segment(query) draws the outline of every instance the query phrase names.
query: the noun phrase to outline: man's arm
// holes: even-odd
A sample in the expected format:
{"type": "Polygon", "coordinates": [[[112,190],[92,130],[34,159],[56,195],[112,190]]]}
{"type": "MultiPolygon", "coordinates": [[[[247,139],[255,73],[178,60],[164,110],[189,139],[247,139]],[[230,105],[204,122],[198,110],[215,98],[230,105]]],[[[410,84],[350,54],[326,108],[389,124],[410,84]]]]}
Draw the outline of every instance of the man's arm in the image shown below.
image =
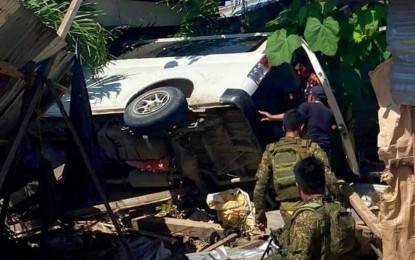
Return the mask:
{"type": "Polygon", "coordinates": [[[255,217],[256,222],[260,224],[266,224],[266,217],[265,213],[266,207],[266,200],[265,196],[267,191],[269,187],[272,176],[271,157],[269,150],[269,145],[268,145],[262,157],[262,159],[257,171],[256,176],[256,183],[253,195],[254,203],[256,212],[255,217]]]}
{"type": "Polygon", "coordinates": [[[263,111],[259,110],[258,113],[262,116],[261,121],[261,122],[268,121],[282,121],[284,116],[284,113],[280,114],[277,114],[273,115],[266,111],[263,111]]]}
{"type": "Polygon", "coordinates": [[[311,142],[310,148],[312,155],[313,156],[318,159],[322,161],[325,167],[325,176],[326,186],[330,194],[334,195],[335,198],[339,198],[341,192],[338,183],[338,181],[331,169],[328,159],[327,154],[322,150],[318,144],[313,142],[312,144],[311,142]]]}
{"type": "Polygon", "coordinates": [[[320,250],[314,250],[317,246],[321,251],[321,248],[323,241],[321,233],[321,221],[317,214],[314,212],[307,210],[302,212],[296,217],[291,226],[289,232],[289,243],[287,246],[287,255],[286,259],[295,260],[306,260],[313,259],[313,257],[317,257],[313,253],[313,251],[318,251],[320,250]]]}

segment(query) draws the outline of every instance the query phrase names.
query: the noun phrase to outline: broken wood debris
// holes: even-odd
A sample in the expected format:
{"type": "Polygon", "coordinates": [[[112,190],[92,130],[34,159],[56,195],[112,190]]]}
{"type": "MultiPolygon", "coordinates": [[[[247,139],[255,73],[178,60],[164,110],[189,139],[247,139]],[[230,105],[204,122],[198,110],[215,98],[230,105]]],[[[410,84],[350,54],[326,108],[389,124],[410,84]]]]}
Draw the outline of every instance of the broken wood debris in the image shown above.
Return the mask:
{"type": "Polygon", "coordinates": [[[131,220],[131,224],[135,229],[140,230],[151,231],[163,234],[170,234],[174,236],[182,236],[197,237],[201,239],[208,239],[216,235],[223,238],[224,230],[219,224],[213,223],[195,221],[184,219],[178,219],[166,217],[162,218],[152,217],[139,217],[131,220]]]}
{"type": "MultiPolygon", "coordinates": [[[[110,205],[113,211],[116,212],[133,209],[138,207],[152,204],[166,201],[172,199],[177,193],[177,191],[164,191],[162,192],[154,193],[111,202],[110,201],[110,205]]],[[[37,234],[41,226],[40,224],[40,220],[35,219],[33,220],[9,224],[8,227],[17,237],[26,237],[31,236],[37,234]]],[[[65,220],[73,220],[86,218],[104,214],[107,212],[103,204],[93,206],[67,212],[63,215],[65,220]]],[[[146,231],[139,231],[140,234],[146,231]]],[[[151,236],[150,233],[146,235],[151,236]]]]}
{"type": "Polygon", "coordinates": [[[0,17],[5,18],[0,20],[0,38],[8,40],[3,40],[0,49],[0,60],[9,62],[17,68],[21,68],[30,61],[38,63],[51,57],[64,48],[66,44],[64,40],[58,36],[54,30],[44,26],[36,16],[28,10],[23,7],[18,1],[12,0],[2,0],[0,3],[0,17]]]}
{"type": "Polygon", "coordinates": [[[403,158],[390,160],[390,164],[391,168],[399,168],[397,167],[402,166],[413,167],[414,165],[414,158],[412,157],[405,157],[403,158]]]}
{"type": "Polygon", "coordinates": [[[356,212],[364,222],[372,231],[377,237],[381,238],[381,235],[382,225],[375,215],[372,213],[364,203],[360,197],[353,189],[353,188],[348,185],[344,185],[342,186],[343,192],[349,199],[350,203],[353,207],[356,212]]]}
{"type": "Polygon", "coordinates": [[[258,246],[264,243],[264,240],[260,239],[262,237],[260,236],[254,236],[251,241],[245,243],[233,248],[234,249],[250,249],[258,246]]]}
{"type": "MultiPolygon", "coordinates": [[[[137,207],[171,200],[177,192],[173,191],[161,191],[163,192],[154,193],[121,200],[110,202],[109,204],[111,208],[114,212],[131,209],[137,207]]],[[[81,209],[70,211],[65,213],[64,216],[65,219],[71,219],[84,218],[102,214],[106,213],[106,209],[104,204],[97,205],[81,209]]]]}
{"type": "MultiPolygon", "coordinates": [[[[40,234],[41,225],[41,221],[38,219],[28,221],[15,223],[7,225],[7,227],[13,234],[16,238],[24,238],[40,234]]],[[[60,228],[60,226],[56,225],[57,226],[50,227],[49,230],[56,230],[60,228]]]]}
{"type": "Polygon", "coordinates": [[[208,252],[213,250],[221,246],[231,242],[235,240],[239,235],[234,233],[232,234],[231,234],[226,237],[215,243],[203,250],[201,251],[204,252],[208,252]]]}
{"type": "Polygon", "coordinates": [[[21,72],[18,69],[18,68],[11,64],[6,62],[0,62],[0,74],[1,74],[15,78],[20,79],[24,79],[25,77],[25,75],[21,72]]]}

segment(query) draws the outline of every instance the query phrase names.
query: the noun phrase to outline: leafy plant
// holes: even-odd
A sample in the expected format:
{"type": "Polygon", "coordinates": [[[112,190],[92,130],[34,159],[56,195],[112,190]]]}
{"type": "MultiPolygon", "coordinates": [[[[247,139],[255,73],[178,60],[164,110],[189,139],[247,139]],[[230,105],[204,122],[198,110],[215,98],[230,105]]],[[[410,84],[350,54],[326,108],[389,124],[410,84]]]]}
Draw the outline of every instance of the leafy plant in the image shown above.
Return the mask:
{"type": "Polygon", "coordinates": [[[185,14],[179,29],[177,36],[182,37],[198,36],[209,35],[222,34],[229,27],[228,23],[226,19],[220,16],[219,11],[219,4],[217,0],[167,0],[163,2],[165,2],[174,9],[185,12],[185,14]]]}
{"type": "Polygon", "coordinates": [[[311,50],[317,54],[333,86],[341,93],[345,92],[351,96],[359,96],[362,91],[370,91],[365,87],[369,85],[368,72],[383,60],[389,58],[390,54],[386,49],[386,39],[385,32],[379,29],[385,24],[386,16],[386,4],[372,3],[361,6],[356,10],[350,10],[345,6],[331,2],[322,3],[308,0],[293,0],[292,4],[274,20],[268,23],[268,27],[277,31],[269,37],[267,47],[265,51],[271,64],[276,65],[290,61],[295,50],[300,47],[297,41],[287,39],[293,39],[304,38],[311,50]]]}
{"type": "Polygon", "coordinates": [[[292,57],[292,53],[301,46],[301,38],[297,35],[294,34],[287,36],[287,32],[284,28],[275,32],[268,38],[265,53],[267,55],[268,59],[272,60],[276,64],[289,63],[292,57]]]}
{"type": "MultiPolygon", "coordinates": [[[[102,11],[94,10],[93,4],[85,3],[80,8],[74,20],[66,39],[68,50],[75,51],[75,47],[77,40],[79,41],[81,61],[90,68],[93,72],[97,72],[99,68],[107,63],[111,57],[108,53],[107,44],[115,35],[113,32],[107,30],[96,21],[96,16],[103,15],[102,11]]],[[[63,18],[70,4],[68,1],[50,0],[20,0],[21,3],[28,9],[35,13],[44,24],[56,30],[58,29],[63,18]]]]}
{"type": "Polygon", "coordinates": [[[331,56],[335,55],[337,51],[337,44],[339,40],[339,35],[338,37],[339,29],[339,23],[330,16],[321,21],[317,18],[313,17],[308,17],[304,33],[304,37],[309,44],[310,48],[315,51],[319,51],[326,55],[331,56]]]}

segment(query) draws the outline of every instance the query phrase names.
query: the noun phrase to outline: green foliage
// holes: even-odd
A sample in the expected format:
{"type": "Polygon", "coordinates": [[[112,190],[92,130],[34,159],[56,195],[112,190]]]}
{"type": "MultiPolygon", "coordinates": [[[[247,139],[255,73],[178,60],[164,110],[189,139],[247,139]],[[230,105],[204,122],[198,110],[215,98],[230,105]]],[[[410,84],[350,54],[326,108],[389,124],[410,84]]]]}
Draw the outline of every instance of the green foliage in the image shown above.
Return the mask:
{"type": "MultiPolygon", "coordinates": [[[[386,18],[386,5],[377,3],[366,5],[349,15],[341,11],[334,2],[318,3],[313,1],[299,0],[294,0],[288,9],[284,11],[274,20],[268,23],[269,27],[275,30],[279,30],[286,29],[288,36],[297,35],[305,38],[312,50],[328,56],[340,56],[340,59],[346,62],[342,66],[349,67],[354,66],[356,62],[367,60],[368,56],[372,55],[373,49],[384,58],[390,57],[386,50],[385,34],[378,30],[386,18]],[[340,44],[342,51],[338,51],[340,44]]],[[[279,64],[271,59],[271,62],[275,65],[279,64]]]]}
{"type": "Polygon", "coordinates": [[[297,35],[289,35],[287,38],[287,33],[285,29],[282,29],[275,32],[268,38],[265,53],[269,59],[276,63],[280,63],[280,64],[285,62],[290,63],[292,55],[295,50],[301,46],[301,38],[297,35]]]}
{"type": "MultiPolygon", "coordinates": [[[[108,41],[114,37],[114,34],[103,27],[96,21],[96,17],[104,14],[100,11],[96,11],[91,4],[86,3],[82,5],[76,16],[66,39],[68,50],[75,51],[76,40],[79,40],[81,59],[82,63],[88,66],[92,71],[96,72],[99,68],[107,63],[111,57],[109,56],[107,46],[108,41]]],[[[50,0],[20,0],[25,7],[35,13],[45,25],[57,30],[70,4],[68,1],[50,0]]]]}
{"type": "Polygon", "coordinates": [[[305,39],[308,43],[310,47],[313,51],[319,51],[326,55],[330,56],[334,56],[336,54],[338,45],[339,37],[339,23],[331,17],[325,18],[322,22],[317,18],[313,17],[309,17],[305,28],[304,35],[305,39]]]}
{"type": "MultiPolygon", "coordinates": [[[[319,3],[314,1],[304,0],[294,0],[289,8],[281,13],[276,19],[268,23],[269,28],[277,31],[268,38],[271,43],[267,45],[266,52],[272,65],[278,65],[291,59],[293,50],[300,46],[287,40],[283,48],[275,46],[275,35],[284,35],[285,39],[301,37],[305,39],[311,50],[317,54],[331,82],[337,93],[345,93],[351,97],[357,97],[366,92],[370,93],[368,72],[382,61],[390,57],[390,53],[386,49],[387,45],[385,32],[379,29],[386,23],[387,5],[379,3],[371,3],[352,11],[341,5],[334,2],[319,3]]],[[[336,96],[341,99],[340,95],[336,96]]]]}
{"type": "Polygon", "coordinates": [[[214,0],[179,0],[181,1],[176,1],[176,5],[182,5],[184,10],[186,13],[184,16],[179,32],[176,36],[184,36],[182,37],[209,35],[222,34],[228,26],[227,22],[224,18],[220,17],[219,10],[219,6],[218,1],[214,0]]]}

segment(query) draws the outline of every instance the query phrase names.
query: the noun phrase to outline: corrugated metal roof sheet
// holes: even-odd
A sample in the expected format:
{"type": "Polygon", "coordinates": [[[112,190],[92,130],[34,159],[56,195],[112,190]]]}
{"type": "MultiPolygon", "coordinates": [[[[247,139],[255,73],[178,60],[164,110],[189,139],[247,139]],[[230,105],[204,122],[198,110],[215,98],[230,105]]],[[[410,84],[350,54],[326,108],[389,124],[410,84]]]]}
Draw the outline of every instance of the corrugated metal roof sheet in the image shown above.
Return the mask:
{"type": "Polygon", "coordinates": [[[393,61],[393,65],[391,78],[392,84],[391,90],[394,101],[398,104],[415,106],[415,9],[413,5],[415,3],[411,0],[389,0],[388,18],[387,37],[389,49],[392,53],[393,61]]]}

